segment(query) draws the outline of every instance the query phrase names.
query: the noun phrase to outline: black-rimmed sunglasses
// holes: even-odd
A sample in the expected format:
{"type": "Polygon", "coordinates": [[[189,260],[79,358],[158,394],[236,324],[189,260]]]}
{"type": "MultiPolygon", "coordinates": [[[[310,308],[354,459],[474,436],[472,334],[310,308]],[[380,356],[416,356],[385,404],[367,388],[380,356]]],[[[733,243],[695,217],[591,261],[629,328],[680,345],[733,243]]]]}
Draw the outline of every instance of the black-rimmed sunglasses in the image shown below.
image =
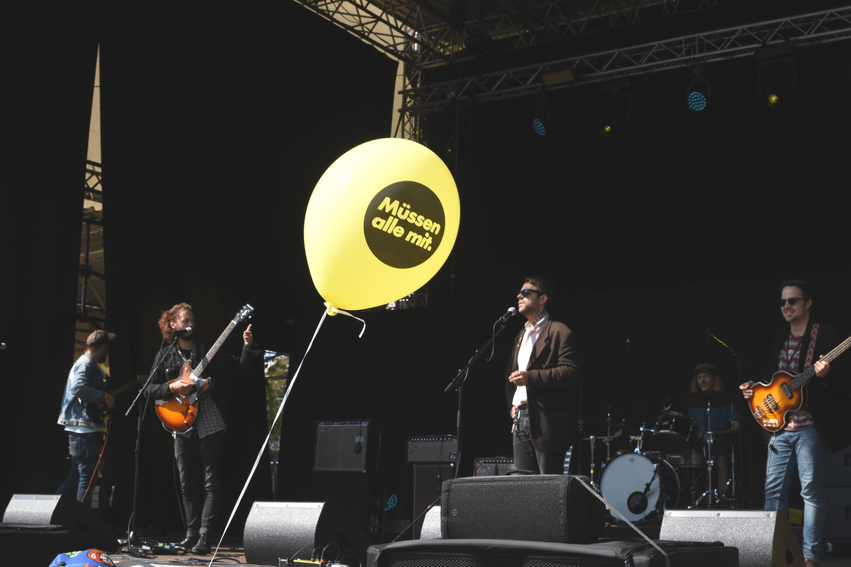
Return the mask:
{"type": "Polygon", "coordinates": [[[530,292],[533,292],[539,295],[544,295],[544,293],[540,291],[533,289],[529,288],[525,288],[520,290],[519,294],[524,297],[527,297],[530,292]]]}
{"type": "Polygon", "coordinates": [[[785,306],[787,301],[788,301],[789,305],[793,306],[799,301],[803,301],[807,299],[802,297],[795,298],[793,297],[794,298],[782,299],[778,300],[778,304],[781,308],[785,306]]]}

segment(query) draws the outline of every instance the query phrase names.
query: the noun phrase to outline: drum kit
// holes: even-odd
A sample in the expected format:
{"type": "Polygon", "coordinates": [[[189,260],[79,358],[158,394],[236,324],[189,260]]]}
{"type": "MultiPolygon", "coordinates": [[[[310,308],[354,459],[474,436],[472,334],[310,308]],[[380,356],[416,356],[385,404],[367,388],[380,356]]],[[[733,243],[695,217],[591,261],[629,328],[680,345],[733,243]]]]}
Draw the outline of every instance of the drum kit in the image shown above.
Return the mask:
{"type": "MultiPolygon", "coordinates": [[[[589,436],[581,440],[590,443],[591,455],[591,483],[619,514],[613,514],[615,521],[625,517],[630,523],[660,519],[666,509],[675,509],[682,505],[689,509],[738,508],[737,482],[735,476],[735,443],[730,443],[732,475],[722,493],[713,488],[715,461],[713,457],[713,445],[718,442],[719,434],[706,429],[701,435],[694,420],[679,412],[671,411],[668,406],[657,416],[654,426],[634,428],[623,422],[613,421],[610,416],[604,421],[594,422],[588,425],[607,428],[604,436],[589,436]],[[603,443],[607,452],[599,476],[594,465],[597,442],[603,443]],[[625,433],[632,447],[611,455],[612,447],[625,433]],[[690,498],[682,498],[684,489],[690,498]],[[704,492],[700,487],[704,481],[706,488],[704,492]],[[651,442],[654,450],[649,450],[651,442]]],[[[710,424],[710,408],[733,404],[733,396],[724,392],[711,391],[690,394],[682,402],[689,407],[706,410],[705,424],[710,424]]]]}

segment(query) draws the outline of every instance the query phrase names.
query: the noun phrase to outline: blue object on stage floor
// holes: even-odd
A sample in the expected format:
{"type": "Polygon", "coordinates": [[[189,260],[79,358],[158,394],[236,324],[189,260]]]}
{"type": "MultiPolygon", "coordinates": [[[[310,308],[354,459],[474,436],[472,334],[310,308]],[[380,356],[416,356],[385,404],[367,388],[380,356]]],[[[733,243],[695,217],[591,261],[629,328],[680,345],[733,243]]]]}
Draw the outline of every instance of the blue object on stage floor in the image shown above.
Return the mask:
{"type": "Polygon", "coordinates": [[[48,567],[95,567],[102,566],[115,567],[115,563],[108,557],[107,553],[97,549],[88,549],[90,550],[69,552],[59,554],[48,567]]]}

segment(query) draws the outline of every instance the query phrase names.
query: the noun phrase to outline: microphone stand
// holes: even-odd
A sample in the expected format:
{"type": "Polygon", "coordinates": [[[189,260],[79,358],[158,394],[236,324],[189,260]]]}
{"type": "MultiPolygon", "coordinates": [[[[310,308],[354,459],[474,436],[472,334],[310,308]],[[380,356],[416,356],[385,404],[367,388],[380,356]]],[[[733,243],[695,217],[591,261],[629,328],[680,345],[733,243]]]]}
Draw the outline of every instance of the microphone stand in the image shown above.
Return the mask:
{"type": "MultiPolygon", "coordinates": [[[[739,428],[735,445],[738,445],[739,455],[742,462],[742,480],[744,481],[743,431],[744,427],[743,397],[739,394],[736,398],[736,407],[739,418],[739,428]]],[[[752,366],[747,360],[742,357],[713,333],[707,330],[708,337],[722,346],[734,358],[738,376],[738,384],[743,383],[742,378],[742,363],[752,366]]],[[[731,470],[732,492],[733,507],[738,505],[737,499],[735,473],[734,468],[736,464],[733,451],[730,466],[731,470]]],[[[747,477],[752,480],[752,471],[747,477]]],[[[707,429],[709,429],[709,421],[707,417],[707,429]]]]}
{"type": "MultiPolygon", "coordinates": [[[[142,427],[145,411],[147,404],[139,410],[137,421],[137,437],[135,447],[135,473],[133,495],[133,501],[127,540],[129,554],[131,546],[140,547],[141,542],[135,532],[137,507],[140,480],[141,445],[142,427]]],[[[157,364],[156,363],[149,373],[149,377],[145,384],[139,391],[136,397],[130,405],[124,416],[128,416],[135,406],[137,402],[152,382],[155,374],[162,366],[167,354],[170,348],[176,350],[178,341],[176,336],[175,340],[168,346],[157,364]]],[[[158,352],[162,352],[165,336],[164,337],[158,352]]]]}
{"type": "Polygon", "coordinates": [[[458,477],[460,469],[462,449],[462,409],[463,387],[469,373],[471,366],[481,357],[484,350],[493,343],[498,334],[503,331],[507,324],[508,319],[516,313],[512,312],[504,315],[494,324],[492,335],[488,341],[479,349],[475,351],[474,355],[470,358],[465,366],[459,370],[455,377],[444,390],[444,393],[448,393],[454,389],[458,391],[458,407],[456,417],[456,435],[458,446],[458,453],[457,464],[454,477],[458,477]]]}

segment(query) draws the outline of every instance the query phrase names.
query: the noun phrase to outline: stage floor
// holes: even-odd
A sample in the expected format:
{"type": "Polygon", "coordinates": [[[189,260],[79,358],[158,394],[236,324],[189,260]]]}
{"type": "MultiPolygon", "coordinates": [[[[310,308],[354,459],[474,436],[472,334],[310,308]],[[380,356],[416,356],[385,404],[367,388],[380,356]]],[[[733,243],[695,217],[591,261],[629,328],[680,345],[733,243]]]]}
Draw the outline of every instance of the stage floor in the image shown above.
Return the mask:
{"type": "MultiPolygon", "coordinates": [[[[119,552],[110,554],[110,558],[117,564],[128,561],[135,563],[141,563],[152,566],[191,566],[210,565],[211,555],[195,555],[190,553],[183,555],[155,555],[149,558],[135,557],[128,554],[119,552]]],[[[220,567],[237,564],[247,567],[261,567],[254,564],[246,563],[244,550],[240,542],[226,540],[211,566],[220,567]]],[[[834,551],[830,557],[823,559],[820,563],[821,567],[848,567],[851,563],[851,541],[834,544],[834,551]]],[[[727,567],[722,564],[717,567],[727,567]]]]}

